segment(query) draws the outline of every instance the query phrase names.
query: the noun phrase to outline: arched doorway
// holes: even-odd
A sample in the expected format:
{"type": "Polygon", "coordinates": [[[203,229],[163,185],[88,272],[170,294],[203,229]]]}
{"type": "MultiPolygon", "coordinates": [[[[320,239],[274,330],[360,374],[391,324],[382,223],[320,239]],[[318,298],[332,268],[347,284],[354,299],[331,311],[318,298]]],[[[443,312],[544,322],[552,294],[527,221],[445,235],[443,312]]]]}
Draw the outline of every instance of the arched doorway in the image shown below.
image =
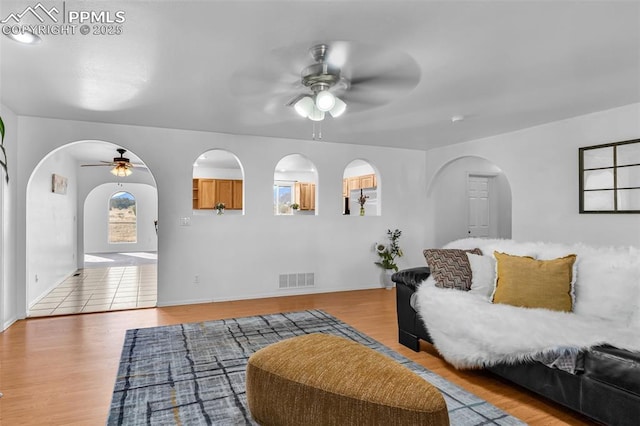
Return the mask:
{"type": "MultiPolygon", "coordinates": [[[[27,266],[27,316],[41,316],[82,313],[155,306],[157,289],[157,240],[154,222],[157,217],[157,193],[155,181],[151,173],[132,152],[125,153],[133,165],[131,173],[117,177],[110,160],[122,155],[116,151],[120,146],[105,141],[80,141],[65,145],[49,153],[33,171],[28,182],[26,207],[27,217],[26,254],[27,266]],[[129,215],[136,214],[136,245],[110,244],[107,237],[109,225],[109,200],[117,192],[128,192],[136,197],[136,208],[127,210],[129,215]],[[153,287],[153,304],[147,299],[143,305],[138,304],[139,288],[132,287],[134,277],[139,287],[141,275],[137,267],[141,264],[150,265],[144,279],[147,288],[153,287]],[[106,246],[103,262],[85,262],[85,253],[95,250],[96,241],[106,246]],[[64,182],[65,191],[53,192],[54,179],[64,182]],[[107,193],[102,199],[96,199],[94,195],[106,189],[107,193]],[[153,196],[138,195],[142,187],[153,196]],[[140,251],[142,239],[149,243],[140,251]],[[149,223],[141,223],[140,216],[145,217],[149,223]],[[98,233],[105,230],[104,240],[98,233]],[[104,215],[96,214],[95,209],[102,211],[104,215]],[[136,302],[131,303],[135,293],[136,302]],[[87,217],[93,218],[87,223],[87,217]],[[144,256],[140,261],[138,255],[144,256]]],[[[96,256],[89,253],[87,258],[94,261],[96,256]]]]}
{"type": "Polygon", "coordinates": [[[442,166],[435,175],[429,187],[427,196],[430,216],[434,218],[432,236],[435,246],[439,247],[451,241],[468,236],[498,238],[511,238],[511,188],[507,177],[499,167],[487,159],[473,156],[465,156],[453,160],[442,166]]]}

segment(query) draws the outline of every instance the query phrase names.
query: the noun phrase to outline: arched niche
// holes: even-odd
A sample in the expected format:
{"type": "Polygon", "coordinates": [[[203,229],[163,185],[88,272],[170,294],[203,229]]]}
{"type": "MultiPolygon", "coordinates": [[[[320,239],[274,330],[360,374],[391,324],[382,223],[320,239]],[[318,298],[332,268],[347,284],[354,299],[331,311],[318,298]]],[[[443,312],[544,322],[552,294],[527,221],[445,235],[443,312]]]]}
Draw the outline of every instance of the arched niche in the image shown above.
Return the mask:
{"type": "Polygon", "coordinates": [[[361,159],[357,159],[350,162],[345,168],[343,174],[342,209],[343,215],[357,215],[374,216],[379,216],[381,213],[379,178],[375,168],[368,161],[361,159]],[[365,201],[363,207],[364,211],[362,213],[360,200],[363,196],[365,201]]]}
{"type": "Polygon", "coordinates": [[[437,248],[453,240],[468,237],[511,238],[512,212],[511,188],[508,178],[498,166],[486,159],[474,156],[467,156],[454,159],[441,167],[433,178],[428,190],[427,201],[429,208],[428,216],[433,218],[432,238],[437,248]]]}
{"type": "Polygon", "coordinates": [[[318,178],[317,169],[312,161],[300,154],[291,154],[282,158],[277,164],[274,171],[273,200],[273,207],[274,215],[317,215],[317,186],[318,178]]]}
{"type": "Polygon", "coordinates": [[[192,199],[192,207],[195,215],[216,215],[217,211],[216,206],[220,203],[224,204],[224,214],[244,215],[244,172],[240,160],[231,152],[221,149],[213,149],[203,153],[193,162],[192,199]]]}

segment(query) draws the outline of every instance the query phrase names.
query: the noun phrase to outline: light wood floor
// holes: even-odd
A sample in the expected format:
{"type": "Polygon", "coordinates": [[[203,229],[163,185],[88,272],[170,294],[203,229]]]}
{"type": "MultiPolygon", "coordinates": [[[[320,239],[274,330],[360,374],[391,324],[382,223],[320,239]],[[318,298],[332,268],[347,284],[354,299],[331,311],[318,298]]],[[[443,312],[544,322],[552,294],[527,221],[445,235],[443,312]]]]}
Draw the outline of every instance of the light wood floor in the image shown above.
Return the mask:
{"type": "Polygon", "coordinates": [[[0,425],[101,425],[106,421],[125,330],[135,328],[309,309],[322,309],[440,375],[485,399],[502,409],[532,425],[587,425],[588,420],[483,371],[458,371],[446,364],[429,344],[423,344],[421,352],[416,353],[397,343],[395,303],[395,290],[374,289],[369,290],[239,301],[43,318],[35,318],[19,321],[0,335],[0,391],[5,395],[0,400],[0,425]]]}

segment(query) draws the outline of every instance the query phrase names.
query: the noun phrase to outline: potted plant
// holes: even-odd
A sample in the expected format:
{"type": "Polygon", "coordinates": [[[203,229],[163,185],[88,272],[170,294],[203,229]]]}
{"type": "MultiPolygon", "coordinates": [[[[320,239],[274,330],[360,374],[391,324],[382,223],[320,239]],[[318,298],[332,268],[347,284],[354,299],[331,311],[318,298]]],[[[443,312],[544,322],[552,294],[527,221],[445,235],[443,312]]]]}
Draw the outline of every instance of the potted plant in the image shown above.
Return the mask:
{"type": "Polygon", "coordinates": [[[221,215],[224,214],[225,204],[220,202],[217,202],[214,206],[214,207],[217,211],[217,215],[221,215]]]}
{"type": "Polygon", "coordinates": [[[294,213],[298,211],[300,207],[298,203],[292,203],[290,206],[294,213]]]}
{"type": "Polygon", "coordinates": [[[360,189],[360,197],[358,198],[358,202],[360,205],[360,216],[364,216],[365,214],[365,210],[364,206],[366,202],[366,199],[370,197],[367,195],[363,195],[363,191],[364,190],[360,189]]]}
{"type": "Polygon", "coordinates": [[[6,182],[8,185],[9,181],[9,178],[7,165],[8,161],[6,151],[4,145],[5,128],[4,125],[2,118],[0,116],[0,137],[1,135],[0,144],[0,150],[2,153],[4,160],[0,160],[0,166],[4,169],[6,182]]]}
{"type": "Polygon", "coordinates": [[[387,229],[387,236],[389,240],[389,244],[375,243],[375,249],[380,259],[380,260],[373,263],[383,268],[382,280],[385,287],[390,290],[393,286],[393,282],[391,280],[391,276],[393,273],[398,271],[398,267],[395,261],[398,258],[403,256],[403,252],[399,246],[398,241],[402,232],[398,229],[393,230],[387,229]]]}

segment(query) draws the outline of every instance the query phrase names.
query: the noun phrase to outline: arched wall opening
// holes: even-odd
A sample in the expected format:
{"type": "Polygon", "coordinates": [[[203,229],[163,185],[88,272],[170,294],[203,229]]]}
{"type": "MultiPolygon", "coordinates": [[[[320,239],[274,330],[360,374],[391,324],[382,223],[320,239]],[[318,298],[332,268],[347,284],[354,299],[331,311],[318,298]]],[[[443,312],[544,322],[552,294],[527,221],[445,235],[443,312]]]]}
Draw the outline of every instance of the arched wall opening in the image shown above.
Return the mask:
{"type": "MultiPolygon", "coordinates": [[[[85,267],[85,221],[86,197],[97,187],[103,184],[126,185],[137,183],[150,187],[155,194],[156,201],[150,208],[153,215],[157,218],[157,193],[155,181],[151,173],[136,155],[128,151],[125,156],[134,164],[131,175],[124,177],[118,177],[109,172],[113,169],[112,160],[120,154],[115,150],[121,146],[105,141],[85,140],[66,144],[46,154],[32,172],[27,183],[26,198],[26,307],[28,316],[47,315],[48,308],[39,303],[55,289],[85,267]],[[88,163],[92,167],[82,167],[88,163]]],[[[153,237],[153,251],[157,251],[157,238],[153,237]]],[[[105,209],[108,204],[102,203],[101,207],[105,209]]],[[[49,312],[55,315],[63,312],[49,312]]],[[[63,313],[80,313],[68,311],[63,313]]],[[[104,228],[109,225],[105,221],[104,228]]]]}
{"type": "Polygon", "coordinates": [[[304,215],[318,215],[318,209],[317,197],[318,191],[318,172],[314,163],[305,156],[300,154],[290,154],[280,159],[275,167],[274,174],[273,197],[273,207],[274,215],[291,215],[295,214],[304,215]]]}
{"type": "Polygon", "coordinates": [[[376,169],[369,161],[362,159],[355,159],[346,165],[343,174],[343,214],[348,215],[380,216],[382,211],[380,176],[376,169]]]}
{"type": "Polygon", "coordinates": [[[193,164],[192,197],[192,206],[194,215],[214,215],[218,212],[217,205],[223,204],[225,214],[231,214],[244,215],[244,168],[236,155],[226,150],[220,149],[213,149],[200,154],[193,164]]]}
{"type": "Polygon", "coordinates": [[[432,239],[436,247],[440,247],[453,240],[473,236],[496,238],[511,238],[512,210],[511,188],[508,178],[498,166],[486,159],[474,156],[467,156],[454,159],[442,166],[434,176],[427,191],[427,201],[430,213],[433,218],[432,239]]]}

